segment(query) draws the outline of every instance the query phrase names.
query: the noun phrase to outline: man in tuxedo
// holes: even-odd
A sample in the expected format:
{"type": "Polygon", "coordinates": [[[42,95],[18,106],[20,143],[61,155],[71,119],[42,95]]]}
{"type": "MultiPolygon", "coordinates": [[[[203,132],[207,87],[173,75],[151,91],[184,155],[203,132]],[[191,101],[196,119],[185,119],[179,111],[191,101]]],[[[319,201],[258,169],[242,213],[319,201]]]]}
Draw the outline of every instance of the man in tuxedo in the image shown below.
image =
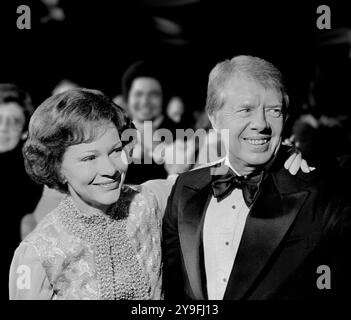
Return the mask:
{"type": "Polygon", "coordinates": [[[209,76],[206,110],[214,128],[227,133],[223,135],[227,156],[220,162],[182,174],[178,178],[169,197],[163,223],[164,286],[166,299],[189,299],[193,300],[214,299],[305,299],[350,297],[348,291],[351,287],[350,243],[351,207],[343,189],[332,179],[327,178],[329,173],[332,178],[333,168],[326,175],[316,170],[309,174],[299,171],[297,175],[292,175],[283,167],[288,151],[282,144],[282,135],[287,115],[289,102],[280,71],[270,63],[260,58],[248,56],[238,56],[215,65],[209,76]]]}

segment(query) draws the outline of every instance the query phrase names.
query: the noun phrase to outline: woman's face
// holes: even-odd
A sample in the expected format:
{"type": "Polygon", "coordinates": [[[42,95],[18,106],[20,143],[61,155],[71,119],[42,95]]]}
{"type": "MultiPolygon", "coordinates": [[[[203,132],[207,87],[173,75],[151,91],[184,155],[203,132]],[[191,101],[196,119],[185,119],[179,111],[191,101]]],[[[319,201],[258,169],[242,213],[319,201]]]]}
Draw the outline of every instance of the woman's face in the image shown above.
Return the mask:
{"type": "Polygon", "coordinates": [[[63,178],[67,183],[69,192],[79,208],[84,211],[88,211],[93,208],[105,211],[118,200],[128,166],[128,163],[125,152],[122,148],[122,144],[116,127],[111,123],[110,125],[102,126],[96,130],[96,138],[91,143],[82,143],[68,147],[63,156],[63,160],[61,166],[61,174],[63,178]]]}
{"type": "Polygon", "coordinates": [[[10,103],[0,104],[0,153],[8,152],[16,148],[21,139],[25,122],[25,116],[23,110],[17,103],[13,102],[8,102],[10,103]]]}

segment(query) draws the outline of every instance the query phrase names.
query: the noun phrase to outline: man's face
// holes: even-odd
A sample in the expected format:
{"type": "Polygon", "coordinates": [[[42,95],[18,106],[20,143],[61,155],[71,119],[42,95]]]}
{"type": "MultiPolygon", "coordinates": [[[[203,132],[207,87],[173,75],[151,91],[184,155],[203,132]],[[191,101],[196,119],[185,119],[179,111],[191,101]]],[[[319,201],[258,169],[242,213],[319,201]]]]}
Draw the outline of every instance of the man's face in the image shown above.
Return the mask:
{"type": "Polygon", "coordinates": [[[168,117],[176,123],[178,123],[182,120],[182,116],[184,112],[184,105],[181,99],[177,97],[173,97],[168,104],[167,109],[167,113],[168,117]]]}
{"type": "Polygon", "coordinates": [[[25,116],[23,110],[17,103],[13,102],[8,102],[10,103],[0,104],[0,153],[7,152],[15,149],[20,141],[22,135],[23,129],[25,122],[25,116]]]}
{"type": "Polygon", "coordinates": [[[162,89],[160,83],[156,79],[145,77],[141,77],[135,79],[132,84],[129,94],[128,101],[128,107],[133,119],[139,121],[151,121],[161,115],[162,111],[162,89]]]}
{"type": "Polygon", "coordinates": [[[229,129],[228,134],[223,137],[231,163],[240,174],[247,174],[248,170],[257,168],[265,164],[271,159],[278,149],[280,145],[284,119],[282,107],[282,94],[274,89],[266,89],[259,84],[251,80],[239,77],[233,77],[225,83],[223,88],[219,93],[223,100],[223,107],[212,115],[210,118],[213,127],[217,129],[229,129]]]}

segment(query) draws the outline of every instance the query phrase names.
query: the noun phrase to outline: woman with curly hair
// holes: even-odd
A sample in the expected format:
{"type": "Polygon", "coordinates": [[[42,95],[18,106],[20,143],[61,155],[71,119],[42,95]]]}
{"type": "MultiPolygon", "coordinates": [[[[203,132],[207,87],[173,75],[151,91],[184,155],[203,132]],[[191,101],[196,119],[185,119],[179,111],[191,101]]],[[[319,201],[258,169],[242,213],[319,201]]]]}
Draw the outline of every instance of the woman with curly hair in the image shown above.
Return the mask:
{"type": "Polygon", "coordinates": [[[35,181],[62,192],[66,195],[57,208],[47,215],[19,246],[15,252],[10,271],[10,299],[161,299],[161,270],[160,227],[162,210],[151,190],[145,185],[134,188],[123,185],[128,165],[128,158],[132,143],[121,138],[124,130],[134,128],[125,112],[99,91],[84,89],[74,89],[53,96],[44,101],[33,114],[29,127],[29,136],[23,150],[27,172],[35,181]]]}

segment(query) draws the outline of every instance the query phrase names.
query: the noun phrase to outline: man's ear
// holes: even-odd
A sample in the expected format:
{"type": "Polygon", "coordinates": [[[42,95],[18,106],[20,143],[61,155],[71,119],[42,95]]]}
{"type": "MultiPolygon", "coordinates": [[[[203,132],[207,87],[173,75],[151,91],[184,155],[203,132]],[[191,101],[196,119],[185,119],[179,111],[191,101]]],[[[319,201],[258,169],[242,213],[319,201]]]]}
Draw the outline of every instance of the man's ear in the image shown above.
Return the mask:
{"type": "Polygon", "coordinates": [[[217,119],[218,117],[217,112],[213,112],[210,116],[209,114],[208,117],[212,126],[212,128],[216,131],[217,131],[218,125],[217,126],[218,119],[217,119]]]}
{"type": "Polygon", "coordinates": [[[284,117],[285,117],[284,121],[284,125],[285,125],[290,117],[289,113],[286,113],[284,117]]]}

